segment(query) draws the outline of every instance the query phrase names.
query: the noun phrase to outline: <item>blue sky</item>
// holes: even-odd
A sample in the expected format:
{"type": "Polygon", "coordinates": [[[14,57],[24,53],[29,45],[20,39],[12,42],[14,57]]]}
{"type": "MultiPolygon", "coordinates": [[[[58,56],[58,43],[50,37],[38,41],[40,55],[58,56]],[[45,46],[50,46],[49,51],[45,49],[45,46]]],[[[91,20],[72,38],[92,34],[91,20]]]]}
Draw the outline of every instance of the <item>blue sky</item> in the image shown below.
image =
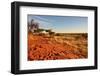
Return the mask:
{"type": "Polygon", "coordinates": [[[52,29],[52,31],[59,33],[87,33],[88,31],[88,17],[84,17],[74,16],[58,16],[44,15],[28,15],[28,22],[30,22],[32,18],[33,19],[34,19],[35,22],[39,23],[39,27],[41,28],[48,29],[52,29]]]}

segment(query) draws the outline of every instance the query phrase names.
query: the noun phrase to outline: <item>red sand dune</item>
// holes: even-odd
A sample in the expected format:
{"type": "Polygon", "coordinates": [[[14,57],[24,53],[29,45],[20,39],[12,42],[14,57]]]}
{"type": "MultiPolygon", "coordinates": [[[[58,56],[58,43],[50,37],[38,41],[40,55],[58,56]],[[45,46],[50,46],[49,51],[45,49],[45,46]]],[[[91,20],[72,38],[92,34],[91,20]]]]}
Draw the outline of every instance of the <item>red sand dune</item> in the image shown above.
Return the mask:
{"type": "Polygon", "coordinates": [[[36,60],[49,60],[64,59],[73,59],[86,58],[79,49],[72,46],[68,44],[60,43],[58,42],[52,38],[48,38],[47,36],[47,38],[42,36],[37,36],[39,35],[35,36],[32,34],[28,34],[28,59],[29,61],[36,60]]]}

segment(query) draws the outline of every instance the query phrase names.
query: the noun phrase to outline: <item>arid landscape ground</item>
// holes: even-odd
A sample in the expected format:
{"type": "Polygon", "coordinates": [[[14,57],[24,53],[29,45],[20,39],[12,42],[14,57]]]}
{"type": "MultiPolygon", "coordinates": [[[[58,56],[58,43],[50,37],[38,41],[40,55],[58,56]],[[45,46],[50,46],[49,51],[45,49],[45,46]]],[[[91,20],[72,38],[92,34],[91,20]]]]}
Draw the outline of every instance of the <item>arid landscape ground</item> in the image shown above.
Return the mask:
{"type": "Polygon", "coordinates": [[[81,59],[88,58],[88,47],[87,49],[88,43],[87,45],[88,38],[86,37],[88,37],[87,33],[68,33],[59,35],[55,35],[51,36],[46,34],[34,34],[29,32],[28,35],[28,61],[39,60],[50,60],[65,59],[81,59]]]}

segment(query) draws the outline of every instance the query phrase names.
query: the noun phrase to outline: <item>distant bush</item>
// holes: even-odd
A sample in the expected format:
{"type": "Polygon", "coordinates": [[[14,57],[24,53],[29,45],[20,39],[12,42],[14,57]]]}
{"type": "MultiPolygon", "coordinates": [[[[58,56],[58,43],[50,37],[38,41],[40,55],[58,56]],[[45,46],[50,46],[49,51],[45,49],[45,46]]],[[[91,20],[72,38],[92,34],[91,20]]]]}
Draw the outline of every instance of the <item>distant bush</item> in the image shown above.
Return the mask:
{"type": "Polygon", "coordinates": [[[87,38],[89,36],[86,34],[82,34],[82,37],[87,38]]]}
{"type": "Polygon", "coordinates": [[[47,29],[49,30],[44,30],[47,32],[52,32],[51,29],[47,29]]]}
{"type": "Polygon", "coordinates": [[[45,30],[43,29],[38,29],[33,31],[36,33],[40,33],[45,30]]]}
{"type": "Polygon", "coordinates": [[[57,32],[56,36],[60,36],[59,32],[58,34],[57,32]]]}
{"type": "Polygon", "coordinates": [[[55,32],[49,32],[50,35],[55,35],[55,32]]]}

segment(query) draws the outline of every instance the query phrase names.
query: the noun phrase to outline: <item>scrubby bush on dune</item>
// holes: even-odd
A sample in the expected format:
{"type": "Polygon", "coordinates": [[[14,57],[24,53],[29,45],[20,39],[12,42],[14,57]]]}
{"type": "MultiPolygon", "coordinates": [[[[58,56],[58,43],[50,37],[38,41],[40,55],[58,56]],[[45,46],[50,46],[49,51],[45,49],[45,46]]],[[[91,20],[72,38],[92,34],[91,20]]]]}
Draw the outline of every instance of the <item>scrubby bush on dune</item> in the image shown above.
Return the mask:
{"type": "Polygon", "coordinates": [[[83,36],[86,40],[88,36],[87,34],[86,34],[82,34],[82,38],[83,36]]]}
{"type": "Polygon", "coordinates": [[[33,31],[35,32],[33,33],[40,33],[45,30],[43,29],[38,29],[33,31]]]}
{"type": "Polygon", "coordinates": [[[48,32],[51,32],[51,29],[47,29],[44,31],[48,32]]]}
{"type": "Polygon", "coordinates": [[[56,33],[56,36],[60,36],[60,34],[58,33],[56,33]]]}
{"type": "Polygon", "coordinates": [[[49,35],[53,35],[54,37],[55,33],[56,32],[49,32],[49,35]]]}

